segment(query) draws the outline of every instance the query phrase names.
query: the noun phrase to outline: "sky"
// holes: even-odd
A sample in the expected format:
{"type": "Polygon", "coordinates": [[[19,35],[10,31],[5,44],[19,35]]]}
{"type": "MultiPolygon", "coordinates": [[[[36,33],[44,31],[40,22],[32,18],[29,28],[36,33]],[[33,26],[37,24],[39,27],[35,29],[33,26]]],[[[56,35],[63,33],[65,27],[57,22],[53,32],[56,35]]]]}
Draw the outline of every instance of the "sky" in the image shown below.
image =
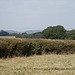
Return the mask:
{"type": "Polygon", "coordinates": [[[70,30],[75,29],[75,0],[0,0],[0,30],[14,30],[19,31],[34,30],[41,30],[45,29],[50,26],[53,26],[60,25],[64,26],[65,29],[70,30]]]}

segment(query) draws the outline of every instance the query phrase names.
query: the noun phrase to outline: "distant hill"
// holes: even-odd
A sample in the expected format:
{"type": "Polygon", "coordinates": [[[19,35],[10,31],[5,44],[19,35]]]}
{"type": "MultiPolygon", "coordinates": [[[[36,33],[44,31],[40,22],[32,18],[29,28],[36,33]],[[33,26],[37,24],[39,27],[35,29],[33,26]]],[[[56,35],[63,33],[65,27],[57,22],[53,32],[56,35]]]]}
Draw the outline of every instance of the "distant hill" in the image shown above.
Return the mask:
{"type": "Polygon", "coordinates": [[[42,32],[42,30],[29,30],[24,32],[28,33],[33,33],[42,32]]]}
{"type": "Polygon", "coordinates": [[[9,33],[26,33],[24,32],[29,33],[31,33],[42,32],[42,30],[30,30],[22,32],[18,31],[10,30],[3,30],[9,33]]]}
{"type": "Polygon", "coordinates": [[[12,30],[5,30],[6,32],[11,33],[22,33],[17,31],[12,30]]]}

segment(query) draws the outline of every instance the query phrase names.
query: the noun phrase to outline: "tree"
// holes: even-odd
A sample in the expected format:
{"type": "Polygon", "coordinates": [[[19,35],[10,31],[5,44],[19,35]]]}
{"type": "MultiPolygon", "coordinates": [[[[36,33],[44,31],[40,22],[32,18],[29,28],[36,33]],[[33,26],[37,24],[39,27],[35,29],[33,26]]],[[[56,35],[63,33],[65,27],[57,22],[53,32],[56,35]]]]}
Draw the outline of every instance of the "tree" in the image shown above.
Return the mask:
{"type": "Polygon", "coordinates": [[[66,31],[63,26],[59,25],[57,26],[55,26],[51,27],[53,26],[48,27],[44,30],[43,30],[42,34],[42,38],[53,39],[64,39],[66,35],[66,31]]]}
{"type": "Polygon", "coordinates": [[[1,30],[0,32],[0,36],[8,36],[10,34],[8,32],[1,30]]]}
{"type": "Polygon", "coordinates": [[[75,40],[75,30],[71,30],[70,33],[70,38],[73,40],[75,40]]]}

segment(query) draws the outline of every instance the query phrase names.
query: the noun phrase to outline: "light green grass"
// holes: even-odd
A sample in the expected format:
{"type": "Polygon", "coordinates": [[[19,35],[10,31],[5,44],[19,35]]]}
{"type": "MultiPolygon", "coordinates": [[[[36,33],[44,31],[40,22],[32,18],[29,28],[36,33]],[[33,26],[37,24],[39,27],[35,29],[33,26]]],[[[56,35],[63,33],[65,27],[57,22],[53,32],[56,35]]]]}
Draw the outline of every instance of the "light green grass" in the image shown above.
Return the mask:
{"type": "Polygon", "coordinates": [[[56,68],[60,68],[58,69],[65,68],[75,68],[75,55],[57,55],[51,54],[53,55],[36,55],[28,57],[17,57],[4,59],[0,59],[0,75],[75,75],[75,70],[51,70],[49,69],[56,68]]]}

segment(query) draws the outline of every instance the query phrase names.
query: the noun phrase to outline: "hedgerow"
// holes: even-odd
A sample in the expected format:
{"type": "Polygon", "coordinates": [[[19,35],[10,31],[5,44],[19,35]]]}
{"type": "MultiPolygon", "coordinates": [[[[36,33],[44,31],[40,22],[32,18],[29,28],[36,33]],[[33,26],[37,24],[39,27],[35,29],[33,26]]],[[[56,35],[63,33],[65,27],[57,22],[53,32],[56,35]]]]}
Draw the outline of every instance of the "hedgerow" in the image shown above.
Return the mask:
{"type": "Polygon", "coordinates": [[[0,58],[4,58],[16,56],[27,56],[36,55],[49,54],[53,54],[51,53],[56,54],[74,54],[75,52],[75,40],[53,40],[47,39],[49,40],[45,39],[20,39],[16,38],[18,39],[0,39],[0,58]]]}

